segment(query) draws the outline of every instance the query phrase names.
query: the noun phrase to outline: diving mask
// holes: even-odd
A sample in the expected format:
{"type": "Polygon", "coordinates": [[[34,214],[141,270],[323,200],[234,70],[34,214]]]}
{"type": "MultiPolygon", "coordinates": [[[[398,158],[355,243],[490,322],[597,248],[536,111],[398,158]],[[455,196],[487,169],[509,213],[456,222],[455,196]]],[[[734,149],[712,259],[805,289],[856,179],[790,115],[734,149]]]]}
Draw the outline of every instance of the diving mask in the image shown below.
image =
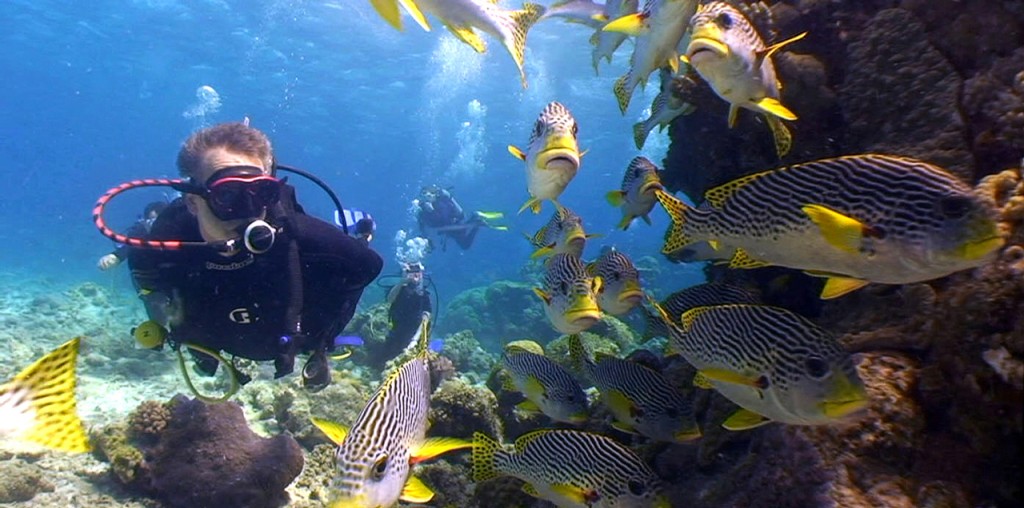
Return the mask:
{"type": "Polygon", "coordinates": [[[219,219],[226,221],[258,217],[268,208],[280,200],[282,182],[275,177],[265,174],[262,169],[254,166],[233,166],[217,170],[206,182],[204,187],[193,183],[191,191],[204,197],[212,213],[219,219]]]}

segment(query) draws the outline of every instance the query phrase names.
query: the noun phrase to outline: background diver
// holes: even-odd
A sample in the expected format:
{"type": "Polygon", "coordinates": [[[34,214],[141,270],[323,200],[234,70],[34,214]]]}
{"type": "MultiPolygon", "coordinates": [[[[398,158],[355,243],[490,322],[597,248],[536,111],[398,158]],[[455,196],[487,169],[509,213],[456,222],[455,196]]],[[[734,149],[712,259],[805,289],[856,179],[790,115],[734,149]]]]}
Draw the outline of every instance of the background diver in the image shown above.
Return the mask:
{"type": "Polygon", "coordinates": [[[334,339],[352,317],[364,288],[378,276],[384,262],[368,245],[367,239],[351,236],[327,222],[305,214],[295,198],[294,188],[275,177],[272,150],[266,135],[244,123],[226,123],[199,131],[188,138],[178,154],[178,168],[187,180],[173,185],[185,195],[171,203],[156,219],[144,244],[129,246],[129,264],[151,319],[168,329],[167,339],[174,347],[189,346],[200,372],[212,376],[220,362],[226,363],[234,380],[240,375],[217,354],[221,352],[257,361],[274,361],[276,378],[291,373],[297,353],[310,353],[302,372],[304,386],[315,390],[330,383],[329,352],[334,348],[334,339]],[[183,242],[190,248],[145,248],[149,245],[178,245],[183,242]]]}
{"type": "Polygon", "coordinates": [[[502,231],[507,230],[507,226],[494,224],[489,222],[503,217],[502,212],[488,212],[478,211],[474,212],[467,218],[466,214],[463,209],[448,190],[435,185],[429,185],[421,189],[420,196],[412,202],[416,209],[417,221],[421,234],[428,235],[432,232],[437,233],[440,237],[442,251],[446,249],[447,239],[452,238],[464,251],[471,247],[476,235],[481,227],[486,227],[502,231]]]}

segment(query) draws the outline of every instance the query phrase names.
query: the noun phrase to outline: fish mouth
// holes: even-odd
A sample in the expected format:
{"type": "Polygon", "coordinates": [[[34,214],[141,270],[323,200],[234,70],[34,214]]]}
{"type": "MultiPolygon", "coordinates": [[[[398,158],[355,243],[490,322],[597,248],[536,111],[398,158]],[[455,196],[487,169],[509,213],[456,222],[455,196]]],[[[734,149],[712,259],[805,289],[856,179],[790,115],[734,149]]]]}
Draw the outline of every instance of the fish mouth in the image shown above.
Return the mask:
{"type": "Polygon", "coordinates": [[[858,398],[852,398],[841,400],[831,400],[822,402],[822,411],[829,419],[842,419],[860,411],[866,408],[868,402],[867,398],[862,396],[858,398]]]}
{"type": "Polygon", "coordinates": [[[834,379],[831,392],[833,396],[825,398],[820,404],[820,409],[825,416],[831,419],[842,419],[865,408],[868,403],[868,398],[863,386],[857,378],[852,379],[846,375],[839,375],[834,379]]]}
{"type": "Polygon", "coordinates": [[[618,296],[617,300],[621,303],[633,305],[639,304],[644,299],[644,294],[642,290],[638,288],[634,288],[632,289],[624,289],[618,296]]]}
{"type": "Polygon", "coordinates": [[[564,316],[568,322],[578,326],[583,325],[592,325],[601,319],[601,310],[595,305],[588,304],[587,306],[582,306],[568,309],[564,312],[564,316]]]}
{"type": "Polygon", "coordinates": [[[681,430],[675,433],[673,437],[674,437],[675,441],[680,443],[692,441],[701,437],[702,433],[701,433],[700,429],[696,427],[692,429],[687,429],[681,430]]]}
{"type": "Polygon", "coordinates": [[[578,151],[575,146],[567,146],[563,143],[549,143],[547,148],[539,153],[537,159],[537,167],[552,170],[566,169],[571,170],[578,170],[580,163],[580,157],[578,151]]]}
{"type": "Polygon", "coordinates": [[[657,180],[653,178],[641,185],[639,192],[641,194],[653,194],[655,190],[660,190],[664,191],[664,186],[657,180]]]}
{"type": "Polygon", "coordinates": [[[722,58],[727,57],[730,53],[729,47],[719,38],[704,34],[694,33],[688,46],[686,52],[687,57],[694,66],[705,60],[715,58],[722,58]]]}
{"type": "Polygon", "coordinates": [[[1003,236],[995,235],[973,242],[968,242],[961,248],[960,255],[964,260],[973,261],[988,257],[1004,245],[1005,241],[1003,236]]]}

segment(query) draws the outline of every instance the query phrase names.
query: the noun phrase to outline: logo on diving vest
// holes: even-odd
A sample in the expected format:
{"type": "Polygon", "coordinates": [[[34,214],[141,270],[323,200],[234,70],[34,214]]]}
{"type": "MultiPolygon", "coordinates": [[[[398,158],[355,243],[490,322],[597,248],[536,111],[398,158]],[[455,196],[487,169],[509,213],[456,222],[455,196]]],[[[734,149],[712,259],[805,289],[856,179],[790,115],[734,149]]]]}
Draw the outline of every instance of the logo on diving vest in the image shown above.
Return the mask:
{"type": "Polygon", "coordinates": [[[252,317],[250,311],[244,307],[234,309],[229,312],[229,319],[234,322],[238,324],[252,324],[252,317]]]}

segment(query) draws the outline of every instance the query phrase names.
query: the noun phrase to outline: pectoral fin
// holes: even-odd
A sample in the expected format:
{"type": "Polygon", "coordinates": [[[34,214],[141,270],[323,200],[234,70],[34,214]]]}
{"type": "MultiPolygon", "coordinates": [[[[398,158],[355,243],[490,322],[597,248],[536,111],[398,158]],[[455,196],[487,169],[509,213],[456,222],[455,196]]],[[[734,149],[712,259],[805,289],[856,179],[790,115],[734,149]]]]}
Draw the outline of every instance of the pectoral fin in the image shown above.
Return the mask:
{"type": "Polygon", "coordinates": [[[754,377],[730,370],[726,369],[710,368],[700,370],[699,374],[711,380],[728,383],[743,385],[758,389],[763,389],[767,387],[767,380],[762,376],[754,377]]]}
{"type": "Polygon", "coordinates": [[[526,159],[526,154],[521,150],[517,147],[513,145],[508,145],[507,149],[511,155],[523,161],[527,160],[526,159]]]}
{"type": "Polygon", "coordinates": [[[399,0],[399,2],[420,26],[426,31],[431,31],[431,28],[426,18],[420,9],[413,0],[399,0]]]}
{"type": "Polygon", "coordinates": [[[820,296],[821,299],[834,299],[861,288],[870,283],[869,281],[859,279],[844,277],[829,277],[827,280],[820,296]]]}
{"type": "Polygon", "coordinates": [[[867,227],[858,220],[821,205],[815,204],[809,204],[802,207],[803,211],[818,228],[825,239],[831,246],[848,253],[857,253],[860,249],[867,227]]]}
{"type": "Polygon", "coordinates": [[[530,400],[526,400],[516,405],[516,408],[524,412],[532,414],[536,414],[542,412],[540,408],[537,404],[530,400]]]}
{"type": "Polygon", "coordinates": [[[434,458],[448,452],[472,447],[472,442],[454,438],[444,437],[435,437],[431,438],[427,438],[419,448],[410,451],[411,455],[410,462],[414,464],[420,462],[434,458]]]}
{"type": "Polygon", "coordinates": [[[349,430],[348,427],[342,425],[331,421],[313,417],[310,421],[319,429],[335,444],[340,445],[344,440],[349,430]]]}
{"type": "Polygon", "coordinates": [[[616,32],[634,36],[641,35],[647,31],[646,16],[642,13],[635,13],[626,15],[611,21],[602,28],[602,31],[611,32],[616,32]]]}
{"type": "Polygon", "coordinates": [[[608,203],[615,207],[619,207],[625,202],[626,192],[621,190],[614,190],[606,193],[606,199],[608,203]]]}
{"type": "Polygon", "coordinates": [[[761,415],[747,409],[741,408],[734,413],[722,423],[722,427],[728,430],[737,431],[752,429],[770,423],[771,420],[761,415]]]}
{"type": "Polygon", "coordinates": [[[445,26],[457,38],[471,47],[478,53],[486,53],[486,44],[473,30],[470,26],[459,27],[446,23],[445,26]]]}
{"type": "Polygon", "coordinates": [[[546,293],[545,291],[539,288],[533,288],[534,293],[543,301],[545,305],[550,305],[551,300],[551,296],[546,293]]]}
{"type": "Polygon", "coordinates": [[[769,97],[765,97],[758,101],[755,105],[759,111],[787,120],[796,120],[797,116],[784,106],[776,99],[769,97]]]}
{"type": "Polygon", "coordinates": [[[563,497],[569,499],[574,503],[581,506],[590,505],[597,495],[593,490],[569,484],[560,484],[556,483],[551,485],[551,490],[563,497]]]}
{"type": "Polygon", "coordinates": [[[535,259],[546,256],[550,255],[554,250],[555,244],[551,244],[547,246],[543,247],[536,250],[531,254],[530,258],[535,259]]]}
{"type": "Polygon", "coordinates": [[[410,476],[403,488],[400,496],[400,500],[410,503],[422,504],[431,500],[435,495],[433,491],[428,487],[418,478],[414,476],[410,476]]]}

